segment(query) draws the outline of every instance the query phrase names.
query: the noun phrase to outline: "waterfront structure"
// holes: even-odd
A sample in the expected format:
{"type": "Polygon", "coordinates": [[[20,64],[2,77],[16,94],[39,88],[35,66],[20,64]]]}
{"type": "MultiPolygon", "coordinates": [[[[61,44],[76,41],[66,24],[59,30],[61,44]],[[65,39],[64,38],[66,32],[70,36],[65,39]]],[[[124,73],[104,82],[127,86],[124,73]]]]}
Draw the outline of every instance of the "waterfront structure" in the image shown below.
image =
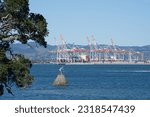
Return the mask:
{"type": "Polygon", "coordinates": [[[71,63],[134,63],[143,62],[144,60],[144,53],[132,51],[133,50],[123,50],[115,46],[114,42],[111,38],[111,43],[113,44],[107,47],[98,47],[98,46],[94,37],[92,35],[90,40],[88,36],[87,38],[88,44],[89,47],[85,49],[86,48],[81,48],[74,45],[73,47],[70,47],[69,44],[66,43],[62,35],[60,35],[60,39],[57,42],[56,59],[56,63],[60,64],[71,63]]]}

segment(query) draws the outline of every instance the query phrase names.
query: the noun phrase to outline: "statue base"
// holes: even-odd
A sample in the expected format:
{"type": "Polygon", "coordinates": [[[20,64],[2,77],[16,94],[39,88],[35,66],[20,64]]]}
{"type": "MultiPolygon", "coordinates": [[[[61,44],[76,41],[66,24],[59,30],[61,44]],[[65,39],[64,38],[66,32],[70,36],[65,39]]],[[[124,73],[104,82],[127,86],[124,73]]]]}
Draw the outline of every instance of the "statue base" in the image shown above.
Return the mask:
{"type": "Polygon", "coordinates": [[[54,82],[53,81],[53,86],[66,86],[67,84],[67,82],[64,75],[62,74],[58,74],[54,82]]]}

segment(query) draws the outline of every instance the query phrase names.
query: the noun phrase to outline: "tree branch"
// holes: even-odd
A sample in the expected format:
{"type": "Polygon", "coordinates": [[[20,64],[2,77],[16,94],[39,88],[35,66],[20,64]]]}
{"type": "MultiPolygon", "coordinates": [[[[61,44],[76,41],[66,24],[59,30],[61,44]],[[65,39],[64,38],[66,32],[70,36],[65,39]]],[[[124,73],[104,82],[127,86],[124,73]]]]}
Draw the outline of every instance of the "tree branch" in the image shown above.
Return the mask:
{"type": "Polygon", "coordinates": [[[10,14],[7,14],[7,15],[1,18],[3,22],[4,21],[8,19],[9,21],[10,17],[9,19],[10,14]]]}
{"type": "Polygon", "coordinates": [[[2,39],[2,41],[12,41],[16,40],[21,36],[14,34],[16,35],[11,35],[8,37],[2,39]]]}

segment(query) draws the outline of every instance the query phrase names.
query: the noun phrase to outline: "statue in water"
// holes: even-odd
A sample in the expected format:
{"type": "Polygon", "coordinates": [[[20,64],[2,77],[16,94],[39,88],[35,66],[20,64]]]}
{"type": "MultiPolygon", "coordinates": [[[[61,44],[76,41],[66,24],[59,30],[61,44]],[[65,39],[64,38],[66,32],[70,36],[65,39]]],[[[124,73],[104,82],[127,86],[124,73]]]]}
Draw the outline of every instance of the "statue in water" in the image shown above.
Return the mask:
{"type": "Polygon", "coordinates": [[[64,67],[63,66],[59,68],[60,75],[61,73],[62,75],[62,71],[64,67]]]}
{"type": "Polygon", "coordinates": [[[53,83],[54,86],[66,86],[67,84],[67,82],[63,73],[63,69],[64,67],[63,66],[59,68],[59,73],[53,83]]]}

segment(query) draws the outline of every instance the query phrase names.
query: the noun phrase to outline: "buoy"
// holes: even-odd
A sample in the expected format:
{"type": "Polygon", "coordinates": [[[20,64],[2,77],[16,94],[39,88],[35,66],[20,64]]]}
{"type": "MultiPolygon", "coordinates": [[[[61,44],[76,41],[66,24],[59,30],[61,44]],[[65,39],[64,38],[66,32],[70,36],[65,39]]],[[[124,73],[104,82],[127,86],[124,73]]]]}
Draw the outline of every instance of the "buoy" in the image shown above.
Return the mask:
{"type": "Polygon", "coordinates": [[[62,71],[63,67],[63,65],[59,70],[60,73],[59,73],[53,83],[53,86],[66,86],[67,84],[67,80],[66,80],[64,75],[62,71]]]}

